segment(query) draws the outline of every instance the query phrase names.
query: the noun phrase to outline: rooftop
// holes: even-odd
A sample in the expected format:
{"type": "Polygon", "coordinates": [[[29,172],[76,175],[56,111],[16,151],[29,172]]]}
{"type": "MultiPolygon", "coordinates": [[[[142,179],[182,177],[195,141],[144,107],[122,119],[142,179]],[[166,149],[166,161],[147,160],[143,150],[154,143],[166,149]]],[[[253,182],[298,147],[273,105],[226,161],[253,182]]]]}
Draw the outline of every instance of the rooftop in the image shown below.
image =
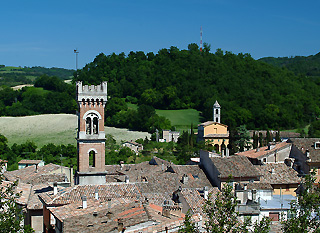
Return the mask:
{"type": "MultiPolygon", "coordinates": [[[[47,164],[47,165],[40,167],[36,168],[36,166],[34,165],[23,168],[18,170],[10,171],[5,172],[4,175],[5,178],[10,181],[20,180],[20,182],[31,184],[36,185],[34,184],[39,184],[51,182],[65,182],[67,178],[65,174],[58,173],[54,174],[52,174],[56,171],[60,171],[61,166],[53,164],[47,164]]],[[[61,167],[66,169],[69,169],[65,167],[61,167]]]]}
{"type": "Polygon", "coordinates": [[[208,126],[214,124],[223,126],[228,127],[228,126],[221,123],[220,123],[213,121],[208,121],[204,122],[198,125],[199,126],[205,126],[203,127],[208,126]]]}
{"type": "Polygon", "coordinates": [[[268,146],[261,147],[257,150],[258,149],[253,149],[242,152],[237,153],[237,155],[240,155],[245,156],[249,158],[255,159],[259,159],[265,157],[270,154],[274,154],[277,151],[282,150],[291,146],[291,143],[285,142],[281,142],[276,144],[270,150],[268,146]]]}
{"type": "Polygon", "coordinates": [[[301,152],[306,153],[307,149],[309,152],[309,157],[311,162],[320,162],[320,149],[316,149],[315,147],[315,143],[318,142],[320,142],[320,138],[291,138],[290,137],[289,142],[292,142],[294,146],[296,146],[301,152]]]}
{"type": "Polygon", "coordinates": [[[247,157],[238,155],[234,155],[236,156],[222,157],[212,157],[210,158],[215,166],[218,170],[221,178],[228,178],[230,175],[235,178],[247,177],[258,178],[260,175],[259,171],[258,171],[253,164],[249,161],[247,157]]]}
{"type": "Polygon", "coordinates": [[[261,174],[260,182],[262,183],[277,184],[298,184],[301,182],[301,178],[298,177],[298,173],[292,168],[283,163],[272,163],[268,164],[262,165],[257,165],[255,166],[259,171],[261,174]]]}
{"type": "Polygon", "coordinates": [[[40,160],[21,160],[17,163],[20,164],[38,164],[44,161],[40,160]]]}

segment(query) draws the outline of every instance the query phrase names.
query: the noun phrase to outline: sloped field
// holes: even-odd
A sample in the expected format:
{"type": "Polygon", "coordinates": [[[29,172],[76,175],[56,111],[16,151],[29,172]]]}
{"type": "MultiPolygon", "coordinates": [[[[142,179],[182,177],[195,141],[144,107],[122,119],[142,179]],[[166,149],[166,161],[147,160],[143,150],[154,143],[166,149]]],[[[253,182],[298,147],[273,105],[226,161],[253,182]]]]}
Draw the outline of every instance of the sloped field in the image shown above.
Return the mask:
{"type": "MultiPolygon", "coordinates": [[[[15,143],[20,144],[27,141],[27,140],[35,142],[38,147],[42,147],[44,145],[49,143],[60,144],[71,144],[76,145],[77,117],[76,115],[68,114],[50,114],[46,115],[42,115],[21,117],[0,117],[0,133],[4,135],[8,138],[8,144],[11,145],[15,143]]],[[[111,134],[116,139],[117,143],[121,143],[121,141],[134,140],[141,138],[150,137],[149,133],[130,131],[126,129],[120,129],[112,127],[105,127],[106,134],[111,134]]]]}

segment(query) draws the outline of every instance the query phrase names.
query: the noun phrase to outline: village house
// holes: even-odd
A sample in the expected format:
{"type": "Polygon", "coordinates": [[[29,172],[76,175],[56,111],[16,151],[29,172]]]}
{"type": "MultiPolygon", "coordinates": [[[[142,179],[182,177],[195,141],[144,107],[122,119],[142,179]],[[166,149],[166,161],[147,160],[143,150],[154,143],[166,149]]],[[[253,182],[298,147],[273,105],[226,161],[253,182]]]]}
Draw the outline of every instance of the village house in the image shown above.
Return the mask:
{"type": "Polygon", "coordinates": [[[271,163],[284,163],[288,166],[294,168],[298,173],[303,175],[308,173],[309,167],[306,161],[307,157],[302,153],[294,147],[293,148],[292,143],[286,141],[278,143],[270,143],[266,146],[241,152],[236,153],[236,155],[240,155],[245,156],[255,165],[261,165],[271,163]]]}
{"type": "Polygon", "coordinates": [[[6,160],[4,160],[0,159],[0,165],[2,165],[0,168],[0,174],[1,174],[6,171],[7,171],[7,165],[8,161],[6,160]]]}
{"type": "Polygon", "coordinates": [[[137,154],[143,150],[143,145],[138,143],[131,140],[132,141],[127,141],[122,144],[122,147],[127,147],[137,154]]]}
{"type": "Polygon", "coordinates": [[[44,164],[44,161],[40,160],[20,160],[18,163],[18,169],[20,169],[30,166],[35,165],[39,167],[44,166],[45,162],[44,164]]]}
{"type": "Polygon", "coordinates": [[[307,158],[306,163],[308,164],[309,168],[310,171],[315,170],[316,174],[316,182],[320,182],[320,138],[292,138],[288,141],[292,143],[297,152],[295,153],[303,155],[307,158]]]}
{"type": "Polygon", "coordinates": [[[273,195],[291,195],[295,196],[296,195],[295,191],[298,187],[301,182],[301,178],[299,176],[298,178],[298,173],[292,168],[288,167],[286,164],[282,163],[270,163],[268,164],[255,166],[261,175],[260,179],[260,183],[266,183],[271,185],[273,189],[273,195]]]}
{"type": "Polygon", "coordinates": [[[34,165],[23,168],[18,170],[10,171],[4,173],[5,182],[13,182],[18,180],[18,184],[15,191],[19,194],[21,191],[21,195],[17,201],[18,205],[23,209],[25,214],[24,223],[26,225],[30,225],[35,231],[37,233],[43,232],[43,207],[38,197],[39,194],[47,192],[52,190],[52,183],[57,182],[61,187],[73,185],[69,180],[73,180],[73,173],[72,169],[53,164],[49,164],[41,167],[38,167],[34,165]]]}
{"type": "Polygon", "coordinates": [[[208,178],[212,184],[220,189],[224,183],[229,182],[252,182],[260,180],[260,174],[253,164],[244,156],[238,156],[238,155],[226,157],[209,157],[209,153],[205,153],[207,152],[202,150],[200,152],[200,165],[203,169],[208,177],[208,178]]]}
{"type": "Polygon", "coordinates": [[[178,142],[178,138],[180,137],[180,132],[178,131],[164,130],[162,131],[163,137],[163,138],[158,141],[163,142],[170,142],[172,141],[176,143],[178,142]]]}

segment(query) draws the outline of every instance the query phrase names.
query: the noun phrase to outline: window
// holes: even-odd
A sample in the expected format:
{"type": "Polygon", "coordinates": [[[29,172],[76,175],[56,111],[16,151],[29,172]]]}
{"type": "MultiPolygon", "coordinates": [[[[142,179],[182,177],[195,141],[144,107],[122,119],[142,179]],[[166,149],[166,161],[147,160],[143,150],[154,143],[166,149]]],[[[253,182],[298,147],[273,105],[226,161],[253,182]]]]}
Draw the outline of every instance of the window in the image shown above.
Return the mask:
{"type": "Polygon", "coordinates": [[[315,142],[314,146],[316,150],[317,149],[320,149],[320,142],[315,142]]]}
{"type": "Polygon", "coordinates": [[[93,113],[91,113],[87,116],[86,121],[86,134],[90,135],[94,134],[98,134],[99,132],[98,126],[99,124],[99,120],[97,115],[93,113]]]}
{"type": "Polygon", "coordinates": [[[96,155],[95,150],[94,152],[93,150],[89,152],[89,166],[95,167],[95,159],[96,155]]]}

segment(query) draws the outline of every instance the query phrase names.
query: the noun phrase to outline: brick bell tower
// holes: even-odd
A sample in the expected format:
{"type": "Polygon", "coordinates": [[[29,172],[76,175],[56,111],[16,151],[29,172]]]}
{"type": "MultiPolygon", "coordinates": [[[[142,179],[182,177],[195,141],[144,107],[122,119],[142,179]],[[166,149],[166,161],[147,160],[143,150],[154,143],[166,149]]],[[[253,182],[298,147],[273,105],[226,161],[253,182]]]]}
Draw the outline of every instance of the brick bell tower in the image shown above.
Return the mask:
{"type": "Polygon", "coordinates": [[[105,176],[106,175],[105,168],[105,142],[104,119],[104,110],[107,100],[107,82],[103,82],[99,85],[95,86],[83,85],[81,81],[76,82],[77,96],[77,102],[79,107],[77,139],[78,161],[78,170],[76,174],[76,184],[102,184],[106,183],[105,176]]]}

